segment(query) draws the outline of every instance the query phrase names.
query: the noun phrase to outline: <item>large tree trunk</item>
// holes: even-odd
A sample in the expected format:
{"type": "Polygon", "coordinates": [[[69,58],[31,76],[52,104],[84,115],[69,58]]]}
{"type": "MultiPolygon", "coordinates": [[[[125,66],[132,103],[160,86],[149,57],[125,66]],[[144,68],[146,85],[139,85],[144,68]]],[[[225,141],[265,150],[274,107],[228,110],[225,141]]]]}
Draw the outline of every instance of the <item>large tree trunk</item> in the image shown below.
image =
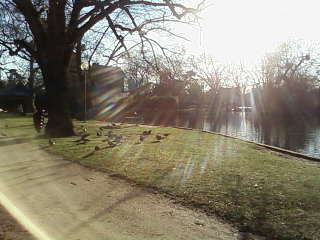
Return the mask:
{"type": "Polygon", "coordinates": [[[65,56],[57,51],[55,52],[51,51],[48,58],[48,62],[42,66],[45,84],[48,100],[48,122],[45,131],[47,136],[52,137],[65,137],[74,135],[73,125],[71,116],[70,112],[68,87],[67,86],[67,79],[68,59],[66,60],[65,56]]]}
{"type": "Polygon", "coordinates": [[[68,90],[66,86],[67,79],[66,74],[58,76],[52,73],[49,79],[50,79],[48,85],[47,89],[48,99],[48,123],[46,127],[46,134],[51,137],[65,137],[74,135],[73,126],[71,117],[69,109],[70,109],[69,102],[69,97],[68,90]]]}

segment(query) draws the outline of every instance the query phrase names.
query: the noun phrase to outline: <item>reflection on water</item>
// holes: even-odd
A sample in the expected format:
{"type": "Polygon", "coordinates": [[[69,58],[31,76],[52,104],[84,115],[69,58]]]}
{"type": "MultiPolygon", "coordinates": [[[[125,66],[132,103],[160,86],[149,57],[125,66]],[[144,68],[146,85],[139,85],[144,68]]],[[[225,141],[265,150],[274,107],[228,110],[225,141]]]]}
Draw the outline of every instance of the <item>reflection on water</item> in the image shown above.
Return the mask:
{"type": "Polygon", "coordinates": [[[179,120],[177,121],[177,125],[180,126],[207,130],[217,132],[227,135],[233,136],[252,141],[279,147],[306,154],[318,157],[320,157],[320,122],[314,119],[309,119],[285,121],[272,121],[259,122],[253,117],[253,113],[247,113],[231,112],[220,118],[215,120],[209,120],[208,118],[196,116],[179,116],[179,120]]]}

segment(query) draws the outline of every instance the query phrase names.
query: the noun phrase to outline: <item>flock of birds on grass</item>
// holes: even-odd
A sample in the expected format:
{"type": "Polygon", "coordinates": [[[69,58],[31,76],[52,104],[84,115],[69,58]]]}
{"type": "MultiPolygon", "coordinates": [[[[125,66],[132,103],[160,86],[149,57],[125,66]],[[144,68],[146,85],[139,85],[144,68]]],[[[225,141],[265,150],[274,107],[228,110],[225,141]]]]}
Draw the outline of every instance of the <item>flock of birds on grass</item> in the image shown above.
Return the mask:
{"type": "MultiPolygon", "coordinates": [[[[123,135],[113,133],[111,129],[119,129],[122,127],[114,123],[110,124],[112,125],[103,126],[98,129],[100,130],[96,132],[96,137],[101,137],[106,136],[107,138],[102,142],[107,142],[107,145],[111,148],[112,148],[122,143],[124,138],[123,135]],[[109,129],[107,133],[104,131],[108,129],[109,129]]],[[[91,141],[87,138],[91,135],[90,134],[85,126],[81,126],[80,135],[80,139],[79,139],[74,142],[77,142],[81,144],[85,144],[86,142],[91,141]]],[[[148,136],[152,135],[152,130],[144,130],[140,135],[138,141],[134,144],[141,144],[148,136]]],[[[156,134],[155,137],[156,141],[153,142],[159,142],[169,136],[169,132],[162,135],[158,134],[156,134]]],[[[55,141],[53,139],[49,139],[49,145],[55,145],[55,141]]],[[[94,149],[96,151],[101,150],[100,146],[95,146],[94,149]]]]}

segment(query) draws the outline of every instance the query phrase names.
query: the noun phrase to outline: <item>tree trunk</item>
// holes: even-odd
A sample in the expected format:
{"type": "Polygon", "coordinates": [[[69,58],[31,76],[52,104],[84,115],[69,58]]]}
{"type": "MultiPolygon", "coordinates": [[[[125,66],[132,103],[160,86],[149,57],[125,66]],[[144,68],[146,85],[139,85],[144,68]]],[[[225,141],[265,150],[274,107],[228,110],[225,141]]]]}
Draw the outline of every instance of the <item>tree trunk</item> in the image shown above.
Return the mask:
{"type": "Polygon", "coordinates": [[[60,76],[59,80],[54,82],[51,80],[47,89],[48,99],[48,122],[46,128],[46,134],[51,137],[65,137],[74,135],[73,125],[69,109],[70,109],[69,104],[69,98],[67,88],[64,86],[66,81],[66,76],[60,76]]]}
{"type": "Polygon", "coordinates": [[[59,57],[59,53],[51,52],[47,64],[42,64],[42,67],[46,89],[48,100],[48,122],[45,131],[47,136],[52,137],[66,137],[74,135],[73,125],[71,115],[70,113],[69,98],[67,83],[67,70],[68,68],[65,59],[59,57]]]}
{"type": "Polygon", "coordinates": [[[37,111],[35,105],[35,91],[34,87],[35,75],[34,62],[35,62],[34,58],[31,58],[29,65],[29,76],[28,81],[29,89],[32,90],[32,97],[31,95],[28,99],[29,103],[28,104],[32,113],[34,114],[37,111]]]}

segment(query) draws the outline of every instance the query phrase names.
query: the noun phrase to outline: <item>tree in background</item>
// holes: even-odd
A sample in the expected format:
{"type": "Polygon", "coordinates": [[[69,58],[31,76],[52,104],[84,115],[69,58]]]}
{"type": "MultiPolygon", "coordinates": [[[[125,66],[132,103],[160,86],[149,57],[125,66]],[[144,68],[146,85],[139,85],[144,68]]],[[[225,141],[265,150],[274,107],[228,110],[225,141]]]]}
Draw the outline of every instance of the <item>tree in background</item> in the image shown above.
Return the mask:
{"type": "Polygon", "coordinates": [[[255,106],[260,113],[264,115],[268,114],[285,116],[289,117],[314,111],[318,104],[318,96],[319,78],[317,70],[319,66],[318,58],[316,55],[318,51],[317,46],[313,46],[307,45],[302,42],[289,42],[281,45],[276,51],[265,56],[262,62],[261,67],[260,76],[254,80],[256,80],[255,88],[253,89],[255,106]]]}

